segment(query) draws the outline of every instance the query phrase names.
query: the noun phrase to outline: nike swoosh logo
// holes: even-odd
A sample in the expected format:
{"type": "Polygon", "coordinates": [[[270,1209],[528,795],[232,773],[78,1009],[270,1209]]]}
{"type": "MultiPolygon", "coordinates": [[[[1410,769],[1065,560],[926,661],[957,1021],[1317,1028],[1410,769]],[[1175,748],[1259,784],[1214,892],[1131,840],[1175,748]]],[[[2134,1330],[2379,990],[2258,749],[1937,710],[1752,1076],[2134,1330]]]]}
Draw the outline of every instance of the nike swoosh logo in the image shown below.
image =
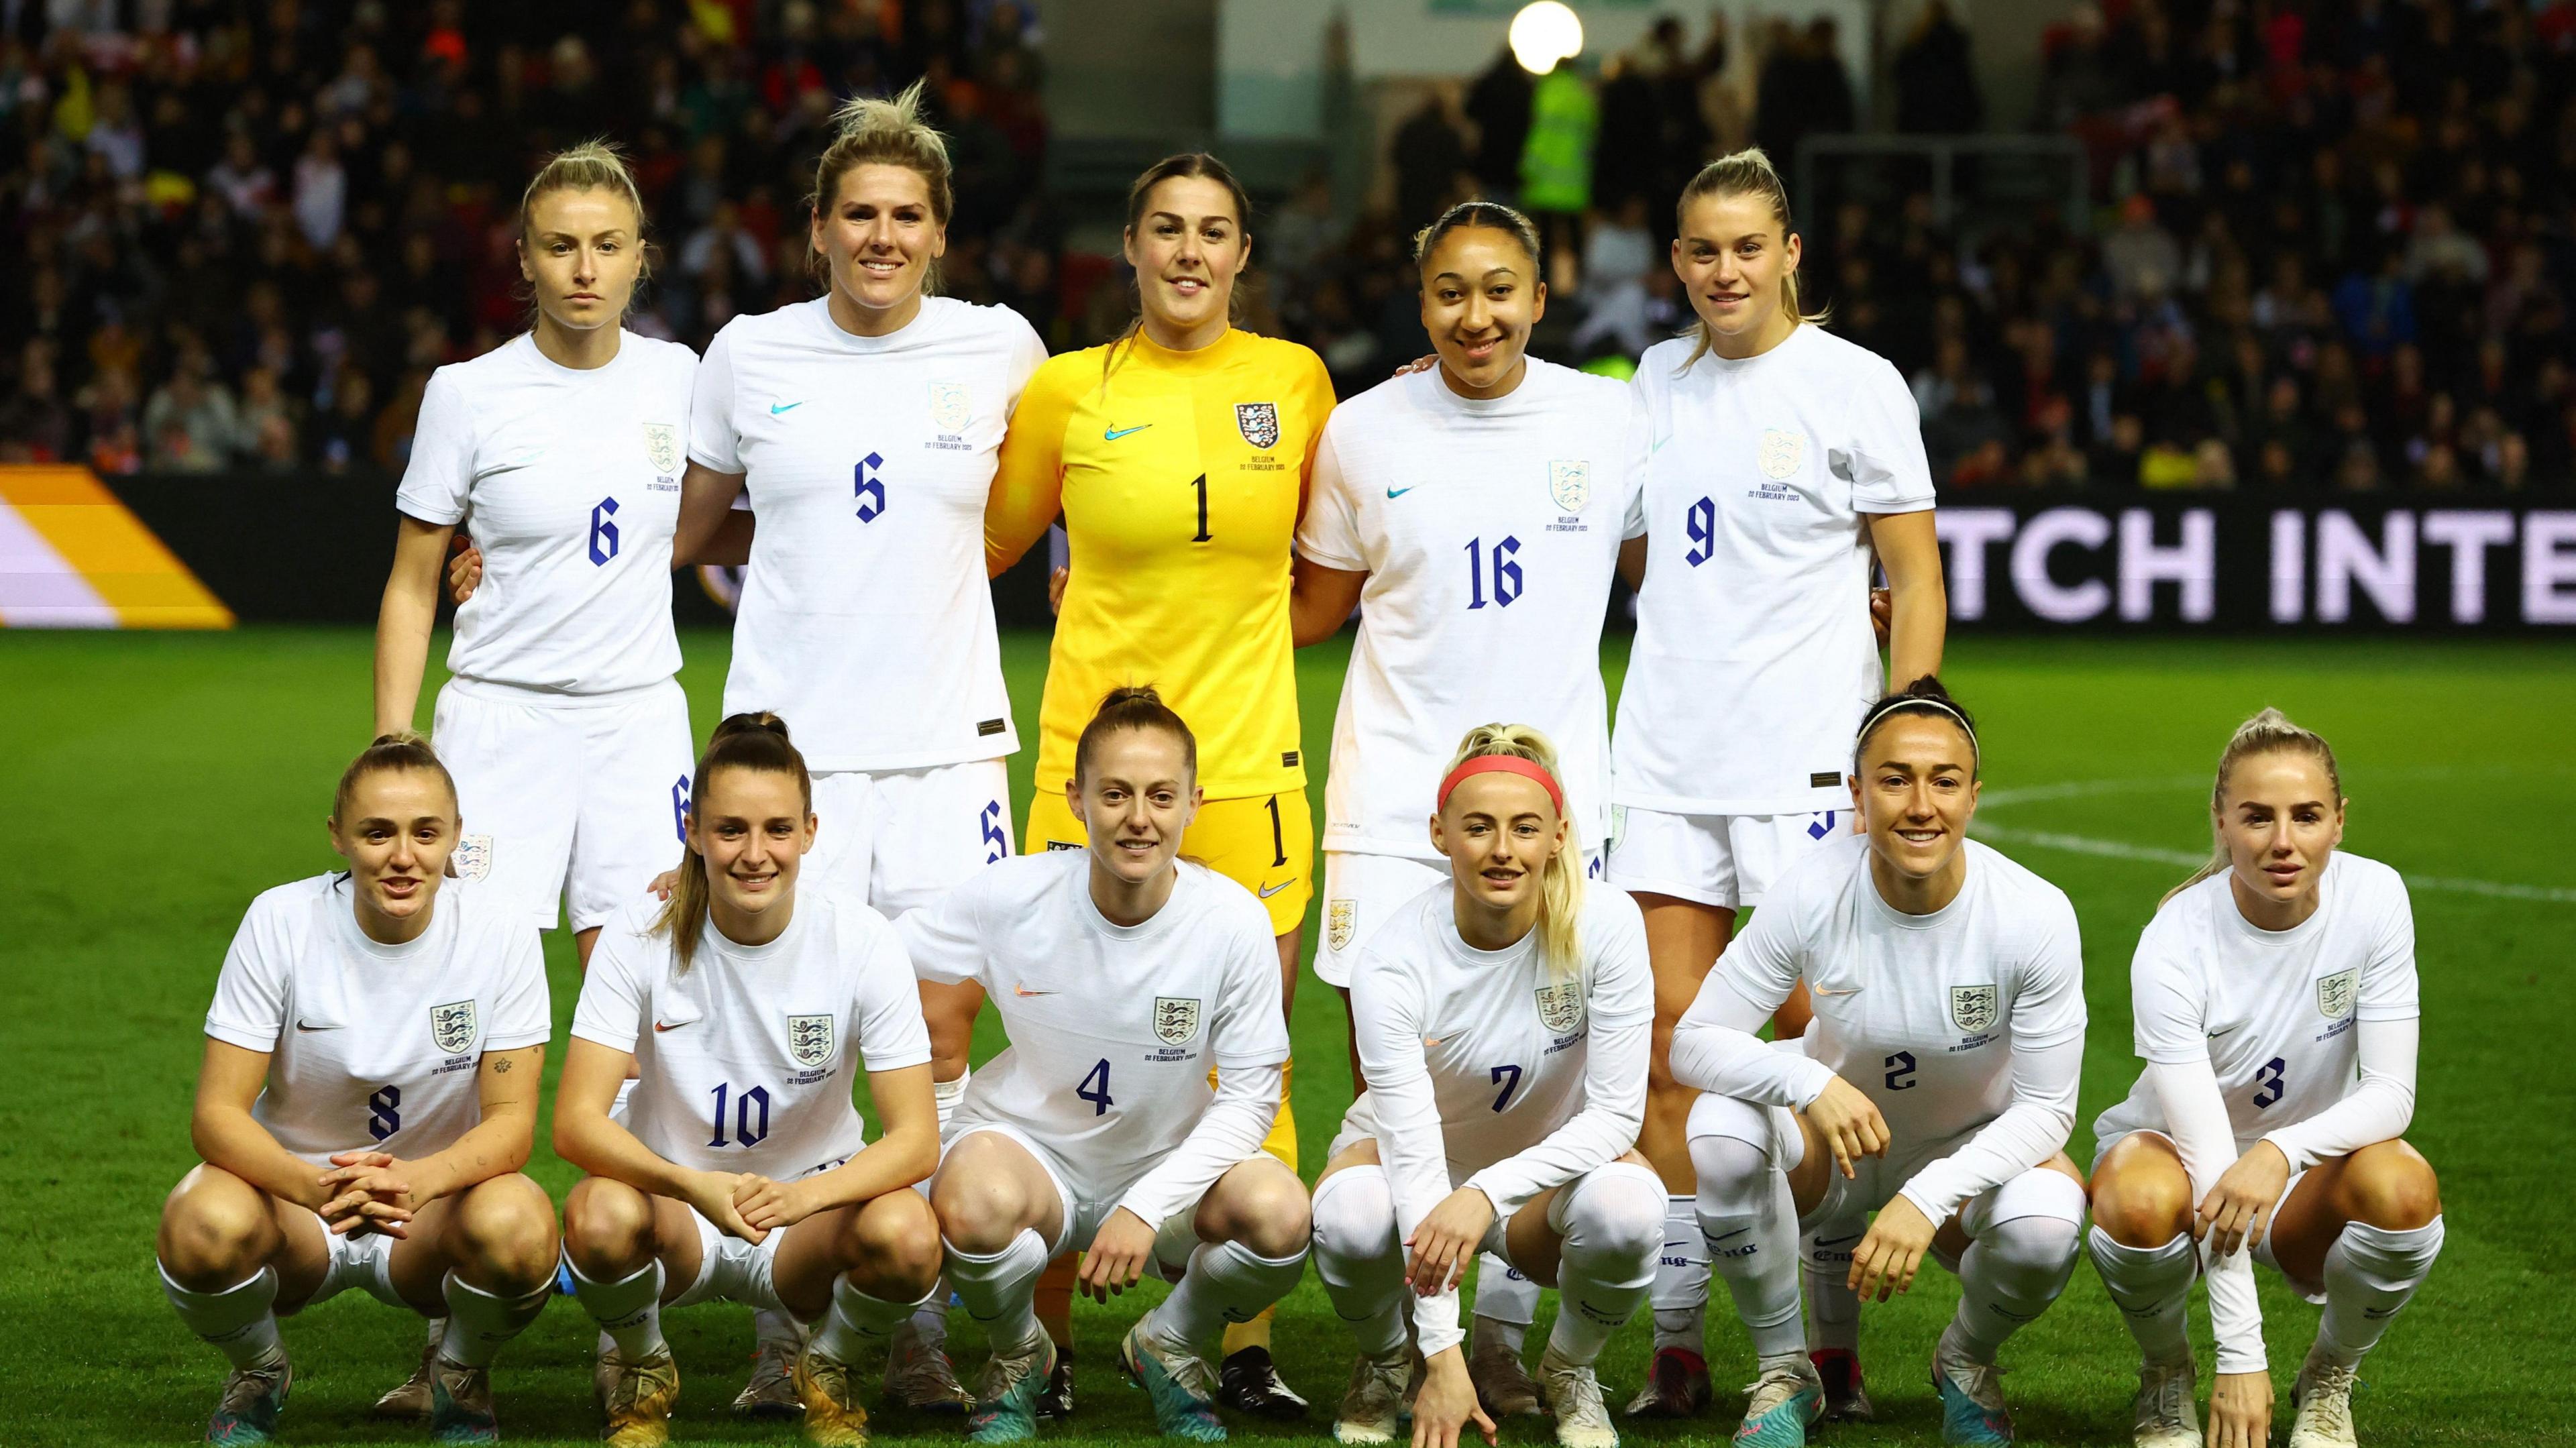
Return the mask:
{"type": "Polygon", "coordinates": [[[657,1033],[666,1032],[684,1025],[689,1022],[667,1023],[656,1020],[654,1027],[657,1033]]]}
{"type": "Polygon", "coordinates": [[[1264,899],[1270,898],[1295,883],[1293,877],[1290,881],[1283,881],[1276,885],[1257,890],[1258,897],[1264,899]]]}
{"type": "Polygon", "coordinates": [[[1750,1230],[1750,1227],[1737,1229],[1728,1233],[1704,1237],[1706,1242],[1713,1245],[1750,1230]]]}
{"type": "Polygon", "coordinates": [[[1414,490],[1415,485],[1400,489],[1391,487],[1386,489],[1386,496],[1390,501],[1414,490]]]}
{"type": "Polygon", "coordinates": [[[300,1018],[296,1021],[296,1027],[299,1032],[309,1032],[333,1028],[326,1025],[316,1025],[300,1018]]]}
{"type": "Polygon", "coordinates": [[[1863,1233],[1855,1233],[1844,1237],[1835,1239],[1816,1239],[1815,1246],[1830,1248],[1859,1240],[1863,1233]]]}
{"type": "Polygon", "coordinates": [[[1103,436],[1105,441],[1114,441],[1152,427],[1150,423],[1122,429],[1112,428],[1105,431],[1103,436]]]}
{"type": "Polygon", "coordinates": [[[1015,994],[1021,997],[1036,997],[1057,995],[1062,992],[1050,990],[1033,990],[1022,984],[1015,984],[1015,994]]]}
{"type": "Polygon", "coordinates": [[[775,416],[804,405],[804,400],[793,403],[783,404],[771,404],[769,408],[771,415],[775,416]]]}
{"type": "Polygon", "coordinates": [[[1860,987],[1838,990],[1823,987],[1810,983],[1810,990],[1812,995],[1829,997],[1838,996],[1846,996],[1857,993],[1864,988],[1860,987]]]}

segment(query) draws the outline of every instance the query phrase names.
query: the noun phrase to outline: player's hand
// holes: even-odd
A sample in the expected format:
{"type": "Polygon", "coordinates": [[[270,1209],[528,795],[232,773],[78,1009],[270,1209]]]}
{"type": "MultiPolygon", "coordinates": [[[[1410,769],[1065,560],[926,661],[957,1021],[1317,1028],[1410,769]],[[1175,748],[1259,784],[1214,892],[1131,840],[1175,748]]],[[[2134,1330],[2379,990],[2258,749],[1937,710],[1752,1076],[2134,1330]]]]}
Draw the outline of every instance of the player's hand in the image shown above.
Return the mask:
{"type": "Polygon", "coordinates": [[[810,1181],[781,1182],[747,1172],[738,1179],[733,1198],[737,1212],[748,1225],[766,1231],[783,1229],[804,1220],[821,1208],[810,1181]]]}
{"type": "Polygon", "coordinates": [[[2238,1374],[2219,1373],[2213,1381],[2206,1435],[2207,1448],[2267,1448],[2274,1407],[2274,1388],[2267,1371],[2238,1374]]]}
{"type": "Polygon", "coordinates": [[[752,1225],[744,1220],[734,1200],[743,1177],[739,1174],[720,1172],[696,1172],[683,1179],[681,1195],[684,1201],[727,1235],[758,1245],[768,1234],[768,1229],[752,1225]]]}
{"type": "Polygon", "coordinates": [[[319,1184],[326,1200],[315,1210],[335,1236],[373,1229],[398,1238],[407,1235],[403,1225],[412,1218],[417,1206],[408,1183],[410,1165],[385,1152],[347,1152],[330,1157],[333,1169],[320,1175],[319,1184]]]}
{"type": "Polygon", "coordinates": [[[1885,1156],[1891,1136],[1881,1113],[1867,1095],[1838,1076],[1831,1079],[1819,1096],[1804,1109],[1804,1114],[1833,1155],[1837,1167],[1846,1179],[1857,1179],[1856,1161],[1862,1156],[1885,1156]]]}
{"type": "Polygon", "coordinates": [[[1885,649],[1890,643],[1892,627],[1892,591],[1884,588],[1872,588],[1869,595],[1869,609],[1878,648],[1885,649]]]}
{"type": "Polygon", "coordinates": [[[1899,1194],[1877,1213],[1866,1235],[1854,1252],[1846,1286],[1862,1300],[1887,1301],[1891,1294],[1908,1292],[1924,1256],[1934,1240],[1938,1228],[1910,1200],[1899,1194]]]}
{"type": "Polygon", "coordinates": [[[1466,1187],[1454,1191],[1426,1214],[1406,1243],[1410,1251],[1406,1275],[1418,1296],[1434,1296],[1456,1287],[1497,1216],[1492,1202],[1481,1189],[1466,1187]]]}
{"type": "Polygon", "coordinates": [[[1456,1448],[1466,1424],[1473,1422],[1489,1446],[1497,1443],[1496,1425],[1480,1406],[1461,1348],[1451,1347],[1427,1359],[1424,1379],[1413,1406],[1413,1448],[1456,1448]]]}
{"type": "Polygon", "coordinates": [[[1133,1211],[1122,1206],[1113,1210],[1085,1251],[1075,1290],[1104,1303],[1138,1281],[1153,1251],[1157,1231],[1133,1211]]]}
{"type": "Polygon", "coordinates": [[[481,553],[470,537],[460,533],[454,537],[448,572],[448,581],[452,600],[460,605],[468,601],[478,589],[483,574],[483,561],[481,553]]]}
{"type": "Polygon", "coordinates": [[[2259,1141],[2225,1171],[2200,1204],[2194,1220],[2195,1236],[2206,1240],[2215,1255],[2226,1256],[2241,1247],[2250,1251],[2261,1242],[2273,1211],[2287,1185],[2290,1173],[2286,1155],[2270,1141],[2259,1141]]]}
{"type": "Polygon", "coordinates": [[[1060,614],[1063,600],[1069,581],[1069,567],[1056,567],[1050,572],[1048,586],[1048,599],[1051,617],[1060,614]]]}
{"type": "Polygon", "coordinates": [[[1434,367],[1438,364],[1438,356],[1436,352],[1432,354],[1425,354],[1396,368],[1391,377],[1400,377],[1424,371],[1434,367]]]}
{"type": "Polygon", "coordinates": [[[677,868],[660,873],[649,882],[647,889],[658,901],[667,903],[674,892],[679,876],[677,868]]]}

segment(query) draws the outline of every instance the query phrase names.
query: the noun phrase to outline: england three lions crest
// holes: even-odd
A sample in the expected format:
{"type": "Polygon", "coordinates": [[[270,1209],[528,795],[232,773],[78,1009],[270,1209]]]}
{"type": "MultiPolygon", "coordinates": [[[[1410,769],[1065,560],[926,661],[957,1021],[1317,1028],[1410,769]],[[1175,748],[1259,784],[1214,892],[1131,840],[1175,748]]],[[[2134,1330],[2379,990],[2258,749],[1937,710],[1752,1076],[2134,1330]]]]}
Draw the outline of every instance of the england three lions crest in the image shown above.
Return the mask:
{"type": "Polygon", "coordinates": [[[680,452],[677,437],[678,429],[675,423],[645,423],[644,430],[648,461],[656,473],[669,474],[679,472],[680,452]]]}
{"type": "Polygon", "coordinates": [[[471,833],[460,835],[450,857],[450,863],[457,878],[480,882],[488,877],[492,863],[493,839],[489,833],[471,833]]]}
{"type": "Polygon", "coordinates": [[[787,1016],[789,1054],[797,1065],[810,1068],[822,1066],[833,1057],[835,1043],[834,1018],[826,1013],[787,1016]]]}
{"type": "Polygon", "coordinates": [[[2317,1002],[2321,1015],[2330,1020],[2341,1020],[2351,1013],[2356,1002],[2358,969],[2347,969],[2321,978],[2317,982],[2317,1002]]]}
{"type": "Polygon", "coordinates": [[[1269,402],[1236,404],[1235,410],[1240,433],[1246,442],[1255,449],[1266,451],[1276,446],[1280,438],[1280,428],[1277,405],[1269,402]]]}
{"type": "Polygon", "coordinates": [[[1950,989],[1950,1013],[1954,1024],[1961,1032],[1973,1034],[1985,1031],[1999,1019],[1999,989],[1993,983],[1968,986],[1955,986],[1950,989]]]}
{"type": "Polygon", "coordinates": [[[1760,438],[1758,462],[1761,472],[1767,477],[1776,481],[1785,481],[1799,474],[1804,464],[1805,440],[1802,434],[1778,429],[1767,429],[1760,438]]]}
{"type": "Polygon", "coordinates": [[[477,1004],[472,998],[431,1007],[430,1020],[434,1045],[441,1053],[452,1056],[465,1053],[475,1042],[479,1034],[477,1004]]]}
{"type": "Polygon", "coordinates": [[[1549,461],[1549,496],[1563,513],[1579,513],[1585,508],[1590,498],[1589,460],[1559,460],[1549,461]]]}
{"type": "Polygon", "coordinates": [[[1535,994],[1541,1021],[1550,1032],[1560,1036],[1569,1035],[1581,1030],[1586,1019],[1582,987],[1579,981],[1538,987],[1535,994]]]}
{"type": "Polygon", "coordinates": [[[929,382],[929,414],[936,431],[952,434],[962,432],[972,418],[972,408],[969,393],[965,383],[947,381],[929,382]]]}
{"type": "Polygon", "coordinates": [[[1156,997],[1153,1011],[1153,1029],[1157,1039],[1170,1046],[1184,1045],[1196,1037],[1200,1027],[1201,1003],[1197,998],[1156,997]]]}
{"type": "Polygon", "coordinates": [[[1327,902],[1327,931],[1329,947],[1336,952],[1347,950],[1355,932],[1356,918],[1356,901],[1352,899],[1337,899],[1327,902]]]}

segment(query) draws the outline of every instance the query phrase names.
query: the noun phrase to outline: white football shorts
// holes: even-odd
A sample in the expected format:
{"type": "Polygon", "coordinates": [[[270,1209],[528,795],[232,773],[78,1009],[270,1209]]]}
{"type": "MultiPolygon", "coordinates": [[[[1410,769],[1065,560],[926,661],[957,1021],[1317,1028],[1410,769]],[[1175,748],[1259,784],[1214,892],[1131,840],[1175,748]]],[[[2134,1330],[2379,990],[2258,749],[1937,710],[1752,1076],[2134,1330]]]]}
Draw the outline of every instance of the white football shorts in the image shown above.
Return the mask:
{"type": "Polygon", "coordinates": [[[814,775],[814,807],[819,823],[815,845],[804,866],[807,880],[863,901],[890,918],[931,902],[985,866],[1015,854],[1006,760],[997,758],[900,771],[833,771],[814,775]]]}
{"type": "Polygon", "coordinates": [[[544,929],[559,923],[558,902],[568,898],[572,930],[602,926],[658,875],[677,866],[684,848],[681,833],[694,759],[686,696],[675,679],[599,699],[552,695],[453,678],[439,693],[434,715],[433,746],[458,786],[462,834],[453,860],[459,877],[485,880],[544,929]]]}
{"type": "Polygon", "coordinates": [[[1856,816],[1849,810],[1773,815],[1678,815],[1624,805],[1614,811],[1613,837],[1607,859],[1607,880],[1630,893],[1655,893],[1729,910],[1757,907],[1775,879],[1804,851],[1853,828],[1856,816]]]}

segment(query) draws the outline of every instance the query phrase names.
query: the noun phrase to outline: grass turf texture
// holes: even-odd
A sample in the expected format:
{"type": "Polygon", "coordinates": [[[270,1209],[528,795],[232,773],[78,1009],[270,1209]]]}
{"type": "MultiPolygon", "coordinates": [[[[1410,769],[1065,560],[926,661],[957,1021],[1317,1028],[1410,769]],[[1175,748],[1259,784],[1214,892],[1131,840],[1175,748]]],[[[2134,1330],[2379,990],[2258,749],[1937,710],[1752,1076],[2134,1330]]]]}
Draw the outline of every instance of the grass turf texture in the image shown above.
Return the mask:
{"type": "MultiPolygon", "coordinates": [[[[2541,899],[2423,888],[2414,895],[2427,1014],[2415,1140],[2440,1170],[2451,1235],[2426,1289],[2365,1367],[2356,1405],[2366,1443],[2530,1444],[2576,1442],[2576,1392],[2563,1371],[2560,1285],[2572,1270],[2558,1175],[2576,1156],[2576,1092],[2557,1058],[2575,1023],[2565,971],[2576,934],[2576,868],[2545,842],[2576,805],[2566,750],[2576,679],[2563,644],[1966,642],[1948,677],[1983,718],[1989,798],[1981,823],[2095,842],[2004,846],[2071,894],[2083,921],[2092,1022],[2075,1154],[2089,1160],[2091,1119],[2131,1083],[2125,968],[2138,931],[2205,838],[2206,773],[2231,725],[2272,702],[2337,742],[2353,807],[2347,844],[2413,874],[2540,888],[2541,899]]],[[[168,1312],[149,1265],[158,1203],[193,1160],[186,1127],[205,1009],[227,941],[256,891],[333,865],[322,828],[335,775],[365,737],[369,638],[357,631],[251,631],[218,635],[0,635],[0,749],[9,827],[0,831],[0,947],[11,1006],[0,1025],[10,1084],[0,1095],[0,1445],[178,1442],[199,1436],[223,1368],[168,1312]]],[[[2005,1352],[2024,1442],[2125,1444],[2135,1351],[2087,1265],[2062,1301],[2005,1352]]],[[[415,1362],[421,1326],[353,1292],[284,1326],[298,1374],[284,1442],[420,1441],[421,1430],[367,1420],[366,1406],[415,1362]]],[[[506,1434],[520,1444],[596,1442],[589,1319],[565,1300],[502,1357],[497,1386],[506,1434]]],[[[1881,1422],[1829,1431],[1837,1445],[1937,1442],[1925,1364],[1957,1288],[1929,1263],[1910,1297],[1865,1311],[1863,1349],[1881,1422]]],[[[725,1411],[748,1371],[748,1314],[710,1306],[668,1319],[685,1382],[675,1442],[788,1444],[793,1426],[747,1428],[725,1411]]],[[[1078,1307],[1079,1418],[1045,1436],[1070,1446],[1150,1440],[1150,1411],[1113,1367],[1115,1339],[1156,1286],[1109,1308],[1078,1307]]],[[[1276,1348],[1288,1378],[1318,1404],[1305,1428],[1235,1423],[1241,1439],[1322,1436],[1347,1371],[1349,1343],[1311,1273],[1280,1313],[1276,1348]]],[[[1297,1110],[1309,1177],[1347,1099],[1342,1022],[1334,995],[1309,976],[1297,1002],[1297,1110]]],[[[1720,1403],[1698,1424],[1624,1429],[1633,1442],[1712,1441],[1730,1434],[1751,1359],[1720,1287],[1710,1336],[1720,1403]]],[[[2317,1316],[2264,1275],[2267,1328],[2285,1433],[2288,1388],[2317,1316]]],[[[1308,758],[1325,760],[1345,644],[1299,656],[1308,758]]],[[[702,634],[684,640],[696,725],[716,721],[727,640],[702,634]]],[[[1044,639],[1004,640],[1018,720],[1033,738],[1044,639]]],[[[1636,1388],[1649,1342],[1642,1320],[1619,1335],[1602,1367],[1615,1404],[1636,1388]]],[[[578,989],[569,937],[547,936],[559,1045],[578,989]]],[[[954,1430],[882,1413],[874,1429],[887,1442],[945,1438],[954,1430]]],[[[530,1172],[560,1200],[575,1174],[546,1149],[542,1133],[530,1172]]],[[[1014,814],[1026,810],[1030,751],[1014,760],[1014,814]]],[[[970,1373],[981,1343],[961,1313],[956,1343],[970,1373]]],[[[1506,1442],[1549,1442],[1544,1424],[1508,1426],[1506,1442]]]]}

